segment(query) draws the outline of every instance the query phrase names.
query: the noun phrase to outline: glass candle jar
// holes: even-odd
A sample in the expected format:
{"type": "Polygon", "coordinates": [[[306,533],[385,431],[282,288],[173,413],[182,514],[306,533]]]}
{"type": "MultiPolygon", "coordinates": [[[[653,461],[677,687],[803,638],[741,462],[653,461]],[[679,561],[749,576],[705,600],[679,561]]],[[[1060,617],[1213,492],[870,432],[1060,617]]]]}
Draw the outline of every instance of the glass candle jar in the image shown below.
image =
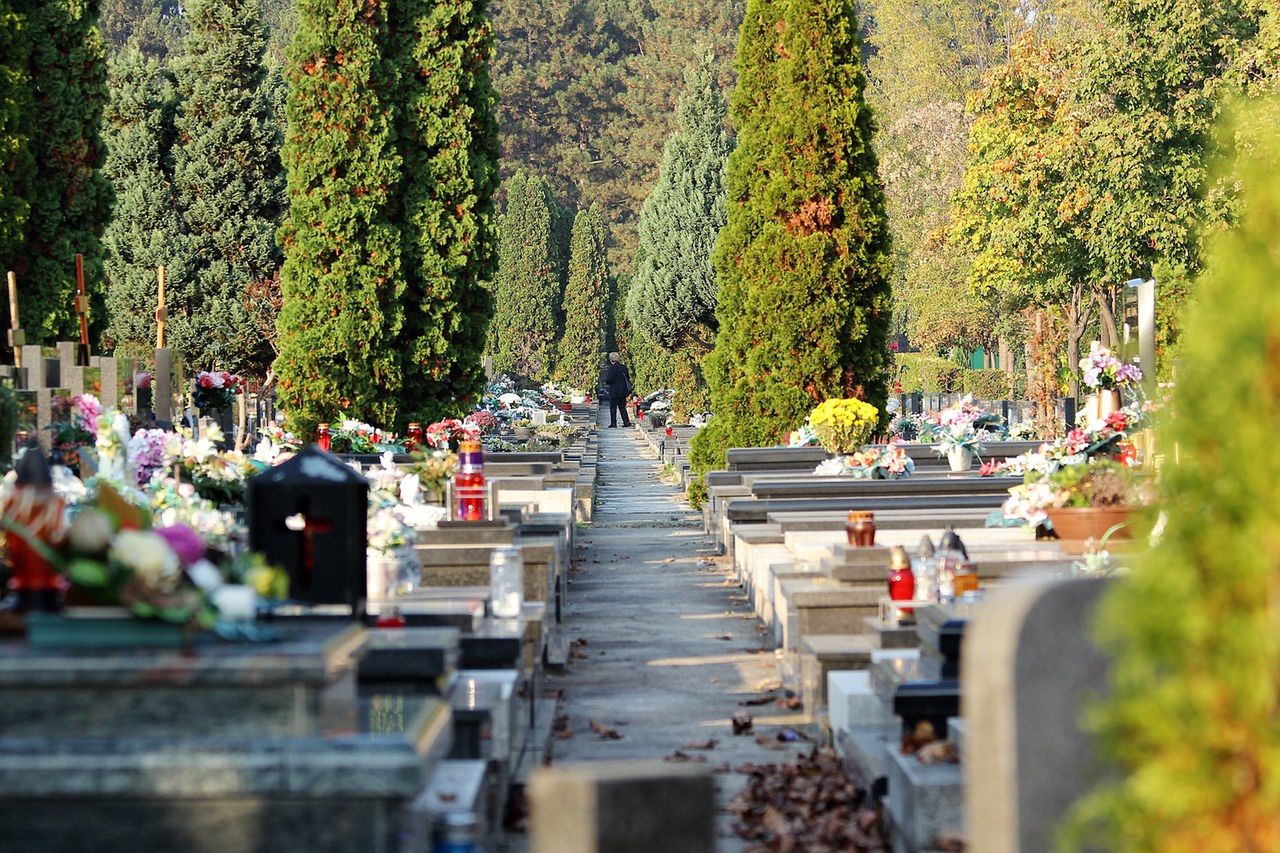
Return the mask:
{"type": "Polygon", "coordinates": [[[462,441],[459,450],[459,466],[454,479],[453,490],[455,504],[454,516],[457,521],[478,521],[487,519],[487,493],[484,469],[484,458],[480,443],[475,441],[462,441]]]}
{"type": "Polygon", "coordinates": [[[420,423],[416,422],[412,422],[408,424],[405,445],[406,451],[411,453],[418,449],[422,444],[423,440],[423,431],[420,423]]]}
{"type": "Polygon", "coordinates": [[[916,588],[915,577],[906,551],[900,546],[896,546],[892,553],[892,561],[888,576],[888,587],[889,597],[895,601],[909,601],[914,599],[916,588]]]}
{"type": "Polygon", "coordinates": [[[318,424],[317,439],[317,444],[322,450],[329,451],[331,447],[330,425],[326,423],[318,424]]]}
{"type": "Polygon", "coordinates": [[[847,541],[850,545],[856,547],[870,547],[875,545],[876,526],[873,513],[868,511],[851,511],[848,516],[846,526],[847,541]]]}
{"type": "Polygon", "coordinates": [[[490,559],[490,609],[493,616],[500,618],[516,618],[520,615],[523,602],[523,561],[520,549],[513,547],[499,547],[492,551],[490,559]]]}

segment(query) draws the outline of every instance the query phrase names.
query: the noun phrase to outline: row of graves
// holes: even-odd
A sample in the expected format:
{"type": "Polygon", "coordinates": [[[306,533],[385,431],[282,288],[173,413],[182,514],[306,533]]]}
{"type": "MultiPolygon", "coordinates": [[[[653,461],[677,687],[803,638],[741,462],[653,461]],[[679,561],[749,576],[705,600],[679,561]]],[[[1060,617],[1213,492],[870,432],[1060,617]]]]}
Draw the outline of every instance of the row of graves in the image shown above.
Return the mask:
{"type": "MultiPolygon", "coordinates": [[[[727,559],[776,645],[783,685],[800,697],[872,807],[880,809],[895,850],[967,849],[1001,851],[1053,849],[1053,829],[1092,781],[1092,746],[1079,727],[1084,702],[1105,683],[1105,662],[1087,635],[1090,615],[1117,562],[1134,549],[1122,520],[1142,500],[1153,456],[1138,403],[1120,409],[1119,394],[1091,399],[1063,438],[1045,443],[1010,439],[999,430],[1000,416],[965,400],[936,414],[950,440],[864,445],[855,452],[833,453],[818,446],[730,449],[725,470],[706,474],[705,531],[727,559]],[[975,458],[956,460],[955,446],[968,446],[975,458]]],[[[679,465],[694,430],[640,424],[640,431],[670,465],[679,465]]]]}
{"type": "Polygon", "coordinates": [[[19,402],[21,418],[14,463],[0,490],[7,595],[0,616],[0,798],[0,838],[50,849],[235,849],[494,850],[511,795],[547,755],[555,701],[544,696],[543,675],[569,656],[558,627],[567,597],[576,523],[591,517],[597,457],[593,410],[551,390],[518,390],[501,378],[488,390],[484,408],[464,420],[440,422],[401,439],[364,424],[337,420],[307,444],[270,422],[241,453],[214,422],[175,432],[168,428],[200,392],[166,350],[143,362],[89,356],[75,344],[19,349],[16,363],[0,370],[19,402]]]}

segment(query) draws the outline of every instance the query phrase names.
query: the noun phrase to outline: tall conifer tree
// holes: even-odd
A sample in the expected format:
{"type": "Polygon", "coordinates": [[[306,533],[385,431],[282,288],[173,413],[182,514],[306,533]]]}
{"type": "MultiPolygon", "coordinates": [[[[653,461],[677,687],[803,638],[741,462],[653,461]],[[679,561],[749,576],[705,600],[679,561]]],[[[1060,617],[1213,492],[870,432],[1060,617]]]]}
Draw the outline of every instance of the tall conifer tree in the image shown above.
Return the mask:
{"type": "Polygon", "coordinates": [[[572,388],[595,392],[598,384],[605,336],[606,315],[609,292],[609,277],[606,253],[604,224],[597,205],[588,210],[578,212],[572,232],[568,282],[564,297],[565,324],[564,333],[557,350],[557,379],[572,388]]]}
{"type": "Polygon", "coordinates": [[[716,238],[725,222],[725,165],[733,144],[725,128],[727,106],[716,79],[716,67],[708,57],[689,74],[687,90],[679,105],[680,126],[666,144],[658,182],[643,207],[640,219],[640,260],[627,305],[635,327],[652,340],[669,349],[692,347],[700,353],[709,349],[715,333],[716,284],[712,258],[716,238]]]}
{"type": "Polygon", "coordinates": [[[79,327],[74,308],[76,253],[83,254],[92,328],[94,335],[105,325],[102,232],[111,212],[112,191],[102,171],[106,151],[98,132],[107,98],[105,48],[97,27],[96,0],[20,0],[13,5],[25,15],[31,46],[28,69],[32,93],[28,123],[31,151],[37,168],[31,184],[25,244],[14,264],[23,294],[22,321],[31,342],[79,339],[79,327]]]}
{"type": "Polygon", "coordinates": [[[736,61],[740,80],[732,98],[733,125],[738,129],[737,148],[729,158],[727,224],[717,244],[715,259],[719,289],[717,344],[707,363],[715,419],[696,439],[694,466],[702,472],[723,463],[725,447],[770,445],[801,424],[812,407],[830,397],[858,397],[882,408],[886,395],[890,319],[889,242],[882,187],[872,146],[874,122],[863,95],[865,85],[853,0],[750,0],[736,61]]]}
{"type": "Polygon", "coordinates": [[[498,147],[493,92],[487,75],[493,37],[483,0],[391,3],[387,58],[397,114],[396,128],[403,173],[400,189],[405,322],[398,336],[404,360],[404,384],[397,390],[401,419],[427,421],[458,413],[477,399],[485,381],[481,361],[491,310],[489,286],[497,260],[492,198],[498,182],[498,147]]]}
{"type": "MultiPolygon", "coordinates": [[[[26,223],[30,210],[29,191],[35,167],[31,149],[31,89],[28,76],[28,62],[31,49],[29,28],[25,18],[18,13],[10,0],[0,0],[0,267],[11,267],[24,241],[26,223]]],[[[5,311],[2,323],[7,328],[9,314],[5,311]]]]}
{"type": "Polygon", "coordinates": [[[310,0],[298,0],[298,29],[290,51],[288,129],[282,156],[288,171],[289,214],[281,233],[285,256],[282,277],[284,304],[279,320],[280,354],[276,362],[281,398],[297,433],[311,436],[317,423],[342,413],[381,424],[394,423],[398,414],[396,397],[387,390],[401,388],[404,378],[399,338],[404,327],[402,237],[395,209],[401,182],[401,159],[396,150],[393,105],[381,48],[387,33],[387,5],[310,0]]]}
{"type": "MultiPolygon", "coordinates": [[[[104,117],[104,136],[109,150],[104,171],[114,188],[116,199],[114,215],[104,234],[109,324],[107,338],[118,351],[144,351],[155,344],[155,316],[158,266],[165,265],[168,278],[175,282],[189,282],[192,275],[191,257],[176,207],[169,164],[175,138],[174,119],[177,108],[177,94],[171,74],[133,47],[111,62],[111,96],[104,117]]],[[[191,288],[167,288],[166,343],[185,353],[193,338],[191,288]]]]}
{"type": "Polygon", "coordinates": [[[176,199],[193,257],[192,275],[185,279],[171,276],[171,290],[189,304],[191,335],[182,348],[193,367],[263,374],[271,361],[270,351],[248,309],[246,291],[253,283],[271,279],[280,267],[280,254],[275,238],[283,206],[283,178],[278,145],[280,135],[265,86],[266,70],[262,60],[266,36],[259,17],[257,0],[195,0],[188,9],[190,31],[175,69],[182,102],[176,119],[178,139],[173,163],[176,199]]]}
{"type": "Polygon", "coordinates": [[[508,181],[506,209],[501,222],[498,272],[494,288],[495,310],[489,337],[489,347],[495,371],[515,373],[539,381],[551,378],[557,327],[556,311],[561,299],[555,201],[547,182],[539,176],[517,173],[508,181]]]}

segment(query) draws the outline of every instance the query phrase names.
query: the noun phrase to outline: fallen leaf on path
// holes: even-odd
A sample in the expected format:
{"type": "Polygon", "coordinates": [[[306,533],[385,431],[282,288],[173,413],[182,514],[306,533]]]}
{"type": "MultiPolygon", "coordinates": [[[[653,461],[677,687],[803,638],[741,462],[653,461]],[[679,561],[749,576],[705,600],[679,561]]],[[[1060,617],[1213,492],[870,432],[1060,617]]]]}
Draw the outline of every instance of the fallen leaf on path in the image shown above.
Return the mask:
{"type": "Polygon", "coordinates": [[[732,719],[732,731],[735,736],[746,734],[752,731],[753,724],[753,720],[751,716],[741,712],[734,715],[732,719]]]}
{"type": "Polygon", "coordinates": [[[622,740],[622,735],[615,729],[602,724],[595,720],[589,720],[589,726],[591,731],[597,735],[600,739],[609,740],[622,740]]]}
{"type": "Polygon", "coordinates": [[[771,648],[766,647],[764,648],[756,648],[746,649],[744,653],[755,655],[768,653],[772,653],[774,650],[771,648]]]}
{"type": "Polygon", "coordinates": [[[574,737],[574,733],[571,729],[565,728],[554,735],[559,740],[567,740],[574,737]]]}
{"type": "Polygon", "coordinates": [[[799,697],[793,696],[781,697],[777,699],[777,706],[782,709],[787,710],[801,710],[803,706],[803,702],[799,697]]]}
{"type": "Polygon", "coordinates": [[[719,640],[726,641],[731,641],[734,639],[732,635],[728,634],[722,634],[714,637],[719,640]]]}
{"type": "Polygon", "coordinates": [[[934,845],[937,849],[946,853],[963,853],[967,848],[967,842],[963,836],[947,833],[942,833],[937,836],[935,840],[934,845]]]}
{"type": "Polygon", "coordinates": [[[761,733],[755,735],[755,740],[760,746],[770,750],[779,750],[784,749],[784,745],[776,739],[761,733]]]}
{"type": "Polygon", "coordinates": [[[775,697],[771,694],[769,695],[758,696],[750,699],[744,700],[737,703],[741,706],[757,706],[766,705],[774,701],[775,697]]]}
{"type": "Polygon", "coordinates": [[[718,744],[718,739],[714,738],[709,738],[703,741],[698,741],[687,743],[681,748],[692,750],[714,750],[718,744]]]}
{"type": "Polygon", "coordinates": [[[671,755],[665,756],[663,760],[667,762],[680,763],[685,763],[689,762],[698,763],[703,763],[707,762],[707,757],[699,755],[690,755],[678,750],[671,755]]]}

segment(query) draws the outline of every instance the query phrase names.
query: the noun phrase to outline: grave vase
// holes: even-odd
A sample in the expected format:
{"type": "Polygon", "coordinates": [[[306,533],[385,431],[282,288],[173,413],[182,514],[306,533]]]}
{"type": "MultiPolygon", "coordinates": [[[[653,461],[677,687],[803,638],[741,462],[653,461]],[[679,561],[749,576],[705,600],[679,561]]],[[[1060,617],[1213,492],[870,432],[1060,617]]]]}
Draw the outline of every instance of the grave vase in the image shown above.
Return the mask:
{"type": "Polygon", "coordinates": [[[964,472],[970,470],[974,462],[975,456],[972,450],[965,446],[958,445],[948,448],[947,453],[948,461],[952,472],[964,472]]]}
{"type": "Polygon", "coordinates": [[[1104,422],[1109,415],[1120,410],[1122,406],[1120,392],[1116,390],[1100,390],[1088,396],[1085,401],[1085,412],[1089,422],[1104,422]]]}

